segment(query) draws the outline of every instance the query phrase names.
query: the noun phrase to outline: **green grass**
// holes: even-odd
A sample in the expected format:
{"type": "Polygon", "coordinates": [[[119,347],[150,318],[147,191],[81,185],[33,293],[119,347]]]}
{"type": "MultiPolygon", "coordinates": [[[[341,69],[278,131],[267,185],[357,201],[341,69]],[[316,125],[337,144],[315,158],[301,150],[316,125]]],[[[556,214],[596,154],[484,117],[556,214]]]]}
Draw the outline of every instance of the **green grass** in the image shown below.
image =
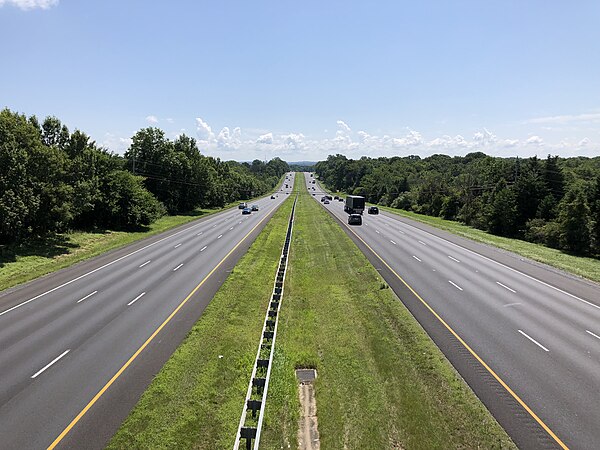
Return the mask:
{"type": "Polygon", "coordinates": [[[571,255],[562,251],[526,241],[493,235],[457,222],[387,207],[379,208],[395,214],[430,225],[435,227],[472,240],[497,247],[520,255],[525,257],[560,269],[596,282],[600,282],[600,260],[595,258],[571,255]]]}
{"type": "Polygon", "coordinates": [[[332,218],[306,193],[299,198],[290,254],[290,260],[279,324],[275,358],[268,398],[261,447],[265,449],[296,448],[299,412],[298,387],[294,372],[299,367],[317,368],[318,376],[315,385],[319,432],[322,449],[380,449],[515,448],[513,443],[354,244],[332,218]]]}
{"type": "MultiPolygon", "coordinates": [[[[201,217],[217,213],[238,204],[234,202],[219,209],[197,209],[188,214],[172,216],[164,216],[149,226],[140,231],[135,232],[113,231],[89,232],[76,232],[59,234],[43,239],[35,239],[16,245],[0,245],[0,291],[32,280],[39,277],[70,266],[82,261],[102,254],[108,251],[125,246],[134,242],[195,220],[201,217]]],[[[276,190],[282,184],[283,176],[276,190]]]]}
{"type": "Polygon", "coordinates": [[[282,205],[235,268],[180,346],[155,378],[134,409],[108,445],[109,449],[229,449],[233,446],[268,304],[270,299],[292,204],[291,199],[282,205]]]}

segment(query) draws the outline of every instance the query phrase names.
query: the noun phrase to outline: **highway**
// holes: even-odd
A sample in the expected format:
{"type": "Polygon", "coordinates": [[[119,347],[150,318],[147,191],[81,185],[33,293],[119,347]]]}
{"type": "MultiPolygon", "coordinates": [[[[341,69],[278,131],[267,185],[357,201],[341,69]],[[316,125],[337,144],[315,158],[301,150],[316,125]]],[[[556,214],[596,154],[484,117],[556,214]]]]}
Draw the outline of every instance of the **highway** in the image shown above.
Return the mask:
{"type": "Polygon", "coordinates": [[[290,174],[289,189],[278,190],[275,200],[269,196],[251,203],[259,206],[259,211],[243,216],[238,207],[204,218],[4,292],[0,293],[0,449],[42,449],[54,445],[58,448],[103,448],[154,376],[191,328],[237,261],[292,190],[294,176],[290,174]]]}
{"type": "MultiPolygon", "coordinates": [[[[328,205],[323,204],[364,252],[469,384],[511,436],[520,448],[556,448],[591,449],[600,446],[600,286],[513,254],[467,240],[423,224],[385,212],[375,215],[363,214],[363,226],[348,226],[342,202],[334,200],[328,205]]],[[[318,202],[324,193],[305,173],[308,188],[318,202]]]]}

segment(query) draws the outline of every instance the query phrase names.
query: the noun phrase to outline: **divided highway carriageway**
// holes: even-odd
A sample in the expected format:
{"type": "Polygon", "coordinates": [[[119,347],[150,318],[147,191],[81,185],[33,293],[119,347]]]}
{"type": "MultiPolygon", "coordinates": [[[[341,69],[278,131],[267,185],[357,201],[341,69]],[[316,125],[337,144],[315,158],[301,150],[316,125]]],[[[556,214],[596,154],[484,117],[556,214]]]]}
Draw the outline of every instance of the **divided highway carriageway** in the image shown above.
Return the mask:
{"type": "Polygon", "coordinates": [[[283,188],[274,199],[267,197],[252,203],[260,208],[246,216],[237,207],[202,219],[0,294],[0,449],[85,448],[102,448],[132,408],[147,385],[188,332],[235,264],[291,190],[283,188]]]}
{"type": "MultiPolygon", "coordinates": [[[[384,212],[377,215],[363,214],[363,226],[348,226],[342,202],[334,201],[322,206],[339,220],[341,225],[367,256],[506,430],[520,448],[560,448],[587,449],[600,448],[600,286],[564,273],[544,265],[525,260],[516,255],[473,242],[417,222],[384,212]]],[[[318,202],[324,193],[317,183],[314,191],[310,176],[305,174],[308,189],[318,202]]]]}

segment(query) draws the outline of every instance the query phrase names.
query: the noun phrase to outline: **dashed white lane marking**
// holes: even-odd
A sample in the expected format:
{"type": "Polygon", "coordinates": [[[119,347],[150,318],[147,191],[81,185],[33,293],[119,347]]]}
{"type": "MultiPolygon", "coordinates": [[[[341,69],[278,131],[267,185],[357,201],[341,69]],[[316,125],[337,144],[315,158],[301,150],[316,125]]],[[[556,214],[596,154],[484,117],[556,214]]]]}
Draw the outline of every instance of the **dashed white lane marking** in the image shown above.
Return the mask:
{"type": "Polygon", "coordinates": [[[460,260],[457,259],[449,255],[448,254],[448,258],[458,263],[460,263],[460,260]]]}
{"type": "Polygon", "coordinates": [[[242,221],[239,221],[239,224],[242,224],[242,221]]]}
{"type": "Polygon", "coordinates": [[[216,238],[218,239],[222,238],[223,235],[220,235],[216,238]]]}
{"type": "Polygon", "coordinates": [[[586,330],[587,333],[593,336],[598,339],[600,339],[600,336],[599,336],[592,332],[588,330],[586,330]]]}
{"type": "Polygon", "coordinates": [[[176,271],[184,265],[183,263],[177,266],[177,267],[172,270],[175,271],[176,271]]]}
{"type": "Polygon", "coordinates": [[[423,245],[428,245],[424,242],[419,240],[418,242],[423,245]]]}
{"type": "Polygon", "coordinates": [[[42,373],[54,364],[68,353],[69,353],[70,349],[67,349],[67,350],[53,360],[33,375],[30,377],[33,379],[40,375],[42,373]]]}
{"type": "Polygon", "coordinates": [[[96,294],[99,291],[96,291],[98,290],[94,291],[86,296],[77,301],[77,303],[79,303],[96,294]]]}
{"type": "Polygon", "coordinates": [[[544,350],[544,351],[549,352],[549,350],[534,339],[519,329],[518,332],[520,333],[534,343],[544,350]]]}
{"type": "Polygon", "coordinates": [[[198,234],[197,232],[197,236],[199,236],[203,234],[203,232],[199,232],[198,234]]]}
{"type": "Polygon", "coordinates": [[[182,245],[182,243],[178,243],[178,244],[173,247],[176,248],[177,248],[182,245]]]}
{"type": "Polygon", "coordinates": [[[207,247],[208,246],[204,246],[200,251],[201,252],[203,252],[207,247]]]}
{"type": "Polygon", "coordinates": [[[141,268],[150,263],[152,261],[150,260],[149,260],[145,262],[138,267],[141,268]]]}
{"type": "Polygon", "coordinates": [[[375,230],[377,234],[380,234],[380,231],[379,230],[375,230]]]}
{"type": "Polygon", "coordinates": [[[463,289],[459,286],[450,280],[447,281],[454,286],[456,288],[461,291],[463,291],[463,289]]]}
{"type": "Polygon", "coordinates": [[[512,292],[512,293],[516,293],[516,291],[507,286],[503,284],[498,281],[496,281],[496,285],[497,284],[502,287],[512,292]]]}
{"type": "Polygon", "coordinates": [[[214,224],[212,228],[215,228],[216,227],[216,223],[215,226],[214,224]]]}
{"type": "Polygon", "coordinates": [[[523,304],[518,302],[516,303],[511,303],[503,305],[505,307],[517,306],[523,304]]]}
{"type": "Polygon", "coordinates": [[[235,227],[231,227],[230,230],[233,230],[234,228],[235,227]]]}
{"type": "Polygon", "coordinates": [[[406,233],[401,230],[398,230],[398,232],[402,233],[400,234],[404,234],[406,233]]]}
{"type": "Polygon", "coordinates": [[[134,299],[127,304],[127,306],[130,306],[143,296],[145,295],[145,292],[143,292],[134,299]]]}
{"type": "Polygon", "coordinates": [[[395,241],[391,240],[390,241],[393,245],[397,245],[395,241]]]}
{"type": "Polygon", "coordinates": [[[412,255],[413,258],[420,262],[422,262],[421,259],[420,259],[414,255],[412,255]]]}

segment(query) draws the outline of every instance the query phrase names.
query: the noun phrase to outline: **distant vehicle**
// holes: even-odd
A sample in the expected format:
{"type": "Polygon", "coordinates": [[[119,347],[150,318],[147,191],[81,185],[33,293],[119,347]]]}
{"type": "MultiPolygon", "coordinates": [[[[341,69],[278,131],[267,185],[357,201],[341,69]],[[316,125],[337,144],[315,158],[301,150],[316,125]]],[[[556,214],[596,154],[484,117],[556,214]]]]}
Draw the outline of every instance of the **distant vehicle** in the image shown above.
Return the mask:
{"type": "Polygon", "coordinates": [[[246,207],[242,210],[242,214],[244,215],[251,214],[251,209],[247,207],[246,207]]]}
{"type": "Polygon", "coordinates": [[[362,216],[359,214],[350,214],[348,217],[348,224],[351,225],[362,225],[362,216]]]}
{"type": "Polygon", "coordinates": [[[316,196],[316,194],[314,193],[311,194],[314,196],[316,196]]]}
{"type": "Polygon", "coordinates": [[[288,188],[288,184],[285,184],[285,188],[288,188]]]}
{"type": "Polygon", "coordinates": [[[251,207],[251,211],[258,211],[259,209],[258,205],[252,205],[251,207]]]}
{"type": "Polygon", "coordinates": [[[345,201],[344,200],[341,196],[338,200],[341,202],[345,201]]]}
{"type": "Polygon", "coordinates": [[[326,204],[330,204],[330,201],[328,200],[326,200],[322,203],[326,204]]]}
{"type": "Polygon", "coordinates": [[[313,177],[313,173],[310,173],[310,177],[313,177]]]}
{"type": "Polygon", "coordinates": [[[372,206],[368,208],[368,214],[376,215],[379,214],[379,210],[377,206],[372,206]]]}
{"type": "Polygon", "coordinates": [[[327,200],[326,196],[322,196],[324,197],[321,197],[321,202],[325,202],[323,201],[327,200]]]}
{"type": "Polygon", "coordinates": [[[335,195],[337,196],[333,196],[335,197],[332,199],[337,200],[339,199],[339,196],[335,195]]]}
{"type": "Polygon", "coordinates": [[[325,198],[329,200],[333,200],[332,196],[328,195],[325,195],[325,198]]]}
{"type": "Polygon", "coordinates": [[[271,195],[271,199],[275,199],[275,195],[271,195]]]}
{"type": "Polygon", "coordinates": [[[347,195],[345,202],[344,211],[350,214],[363,214],[365,207],[365,198],[361,196],[347,195]]]}
{"type": "Polygon", "coordinates": [[[312,180],[312,184],[315,184],[315,180],[312,180]]]}
{"type": "Polygon", "coordinates": [[[247,203],[243,202],[238,205],[238,209],[242,209],[247,208],[247,203]]]}

